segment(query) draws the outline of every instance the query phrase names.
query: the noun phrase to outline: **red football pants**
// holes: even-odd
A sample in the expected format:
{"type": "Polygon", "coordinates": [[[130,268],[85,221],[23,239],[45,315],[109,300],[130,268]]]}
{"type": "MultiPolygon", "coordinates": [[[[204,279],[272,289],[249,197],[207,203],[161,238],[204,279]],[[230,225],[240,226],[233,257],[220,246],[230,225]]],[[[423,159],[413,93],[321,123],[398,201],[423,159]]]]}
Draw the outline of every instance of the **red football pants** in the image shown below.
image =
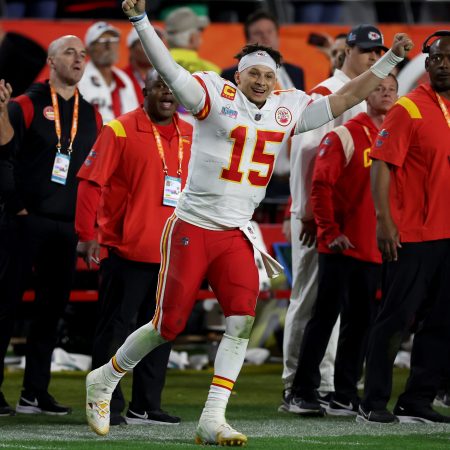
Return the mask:
{"type": "Polygon", "coordinates": [[[155,327],[166,340],[173,340],[184,329],[193,307],[202,281],[207,278],[226,317],[234,315],[245,315],[254,316],[259,287],[259,277],[254,258],[253,247],[240,229],[225,231],[217,231],[209,230],[192,225],[172,215],[166,223],[161,240],[161,266],[159,274],[156,303],[157,307],[152,322],[155,327]]]}

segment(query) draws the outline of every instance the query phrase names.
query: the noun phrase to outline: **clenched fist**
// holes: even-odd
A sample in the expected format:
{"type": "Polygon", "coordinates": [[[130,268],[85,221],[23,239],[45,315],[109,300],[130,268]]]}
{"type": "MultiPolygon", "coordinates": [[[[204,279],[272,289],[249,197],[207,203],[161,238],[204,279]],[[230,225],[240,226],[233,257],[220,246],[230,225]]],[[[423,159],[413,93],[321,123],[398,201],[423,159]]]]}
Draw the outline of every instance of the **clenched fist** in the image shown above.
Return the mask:
{"type": "Polygon", "coordinates": [[[406,58],[407,54],[414,46],[413,42],[407,34],[403,33],[398,33],[394,36],[394,40],[391,48],[394,54],[399,57],[406,58]]]}
{"type": "Polygon", "coordinates": [[[124,12],[127,17],[132,17],[140,15],[144,13],[145,13],[145,0],[126,0],[122,1],[122,8],[124,12]]]}

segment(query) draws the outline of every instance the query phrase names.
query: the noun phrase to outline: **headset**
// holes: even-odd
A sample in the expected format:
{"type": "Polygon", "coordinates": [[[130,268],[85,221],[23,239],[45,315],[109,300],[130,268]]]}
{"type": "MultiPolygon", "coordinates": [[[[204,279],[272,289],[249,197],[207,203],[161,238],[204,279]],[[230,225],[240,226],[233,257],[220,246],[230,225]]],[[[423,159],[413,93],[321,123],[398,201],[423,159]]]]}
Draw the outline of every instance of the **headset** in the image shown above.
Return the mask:
{"type": "Polygon", "coordinates": [[[422,53],[429,54],[432,43],[430,45],[429,41],[434,37],[450,36],[450,31],[446,30],[439,30],[427,37],[422,46],[422,53]]]}

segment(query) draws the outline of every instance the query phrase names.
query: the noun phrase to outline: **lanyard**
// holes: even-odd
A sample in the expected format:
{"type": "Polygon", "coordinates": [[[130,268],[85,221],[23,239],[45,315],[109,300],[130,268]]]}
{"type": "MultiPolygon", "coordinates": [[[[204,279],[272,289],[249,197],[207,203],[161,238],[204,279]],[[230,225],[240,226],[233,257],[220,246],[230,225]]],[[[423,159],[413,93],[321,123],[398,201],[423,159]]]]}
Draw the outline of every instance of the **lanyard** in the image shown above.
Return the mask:
{"type": "MultiPolygon", "coordinates": [[[[164,149],[162,143],[160,134],[148,115],[147,111],[144,109],[146,115],[151,124],[157,147],[159,155],[161,159],[163,166],[164,175],[168,175],[168,169],[165,158],[164,149]]],[[[173,119],[174,126],[175,126],[178,137],[178,166],[177,175],[181,176],[182,171],[183,151],[183,142],[180,130],[175,120],[173,119]]]]}
{"type": "MultiPolygon", "coordinates": [[[[60,154],[62,146],[61,143],[61,138],[62,134],[58,100],[56,90],[50,85],[52,104],[54,113],[55,129],[58,140],[57,147],[58,154],[59,152],[60,154]]],[[[72,146],[76,135],[78,127],[79,101],[79,94],[77,89],[75,89],[75,96],[73,113],[71,129],[70,141],[66,152],[70,155],[73,150],[72,146]]]]}
{"type": "Polygon", "coordinates": [[[447,122],[448,127],[450,128],[450,114],[441,96],[436,92],[436,96],[440,107],[447,122]]]}
{"type": "Polygon", "coordinates": [[[363,128],[367,137],[369,141],[370,145],[372,145],[372,139],[369,131],[367,127],[365,126],[363,126],[363,128]]]}

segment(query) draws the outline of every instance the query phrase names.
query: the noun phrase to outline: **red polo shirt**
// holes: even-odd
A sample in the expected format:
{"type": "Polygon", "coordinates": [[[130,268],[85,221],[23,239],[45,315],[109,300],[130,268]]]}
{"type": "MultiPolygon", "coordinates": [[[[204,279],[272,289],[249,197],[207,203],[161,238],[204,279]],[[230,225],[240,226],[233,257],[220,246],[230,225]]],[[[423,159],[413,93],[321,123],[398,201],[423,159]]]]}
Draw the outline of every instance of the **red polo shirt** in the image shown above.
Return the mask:
{"type": "MultiPolygon", "coordinates": [[[[101,187],[101,198],[97,208],[90,208],[94,213],[94,218],[86,217],[87,209],[78,207],[90,200],[81,198],[85,195],[95,195],[95,191],[82,188],[83,181],[80,182],[79,197],[77,204],[76,227],[82,241],[92,239],[89,228],[93,228],[95,221],[95,210],[97,210],[98,240],[101,245],[112,248],[122,257],[135,261],[160,263],[160,239],[165,222],[174,211],[173,207],[163,205],[164,176],[163,165],[157,147],[150,120],[146,116],[141,107],[114,120],[105,126],[84,164],[78,174],[79,178],[101,187]]],[[[178,163],[178,135],[174,124],[166,126],[156,126],[161,136],[169,176],[177,177],[178,163]]],[[[183,140],[182,183],[183,188],[187,177],[192,137],[192,126],[175,115],[183,140]]]]}
{"type": "MultiPolygon", "coordinates": [[[[450,126],[439,103],[435,92],[429,84],[423,84],[404,97],[400,98],[388,113],[370,153],[371,158],[382,160],[392,165],[391,176],[390,204],[393,219],[398,228],[402,242],[418,242],[450,238],[450,126]]],[[[441,97],[446,108],[450,113],[450,102],[441,97]]]]}
{"type": "Polygon", "coordinates": [[[311,201],[315,220],[318,227],[318,252],[323,253],[335,253],[327,246],[340,234],[346,235],[355,247],[344,251],[343,254],[359,260],[377,263],[381,263],[381,256],[376,244],[376,220],[374,207],[370,189],[370,167],[372,162],[369,157],[370,148],[373,140],[377,135],[378,129],[366,113],[360,113],[343,125],[336,128],[324,137],[318,149],[318,154],[315,162],[311,194],[311,201]]]}

